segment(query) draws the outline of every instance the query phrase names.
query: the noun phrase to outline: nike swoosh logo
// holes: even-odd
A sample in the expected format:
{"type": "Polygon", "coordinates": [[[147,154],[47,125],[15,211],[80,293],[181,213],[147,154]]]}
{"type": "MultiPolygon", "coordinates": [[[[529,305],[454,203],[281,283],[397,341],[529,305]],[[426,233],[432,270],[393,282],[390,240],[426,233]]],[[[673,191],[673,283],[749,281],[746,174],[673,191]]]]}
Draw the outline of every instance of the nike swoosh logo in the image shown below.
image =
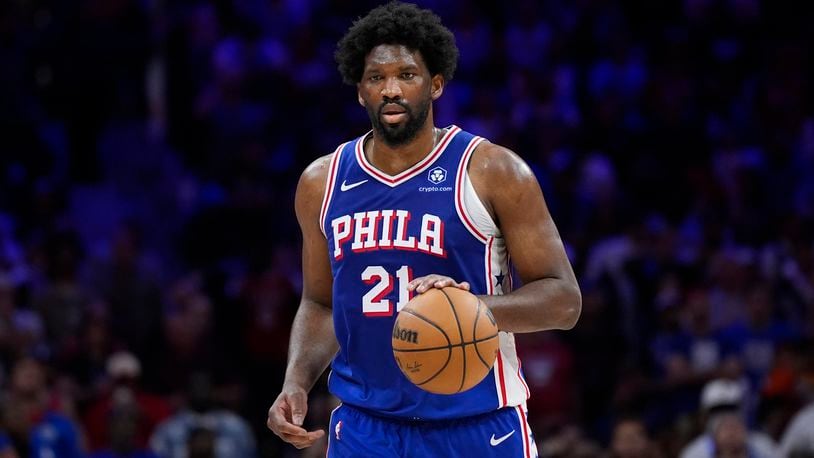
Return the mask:
{"type": "Polygon", "coordinates": [[[500,444],[506,440],[511,436],[514,434],[515,430],[512,430],[512,431],[496,439],[494,434],[493,433],[490,439],[490,445],[494,447],[500,444]]]}
{"type": "Polygon", "coordinates": [[[346,180],[343,180],[340,187],[341,191],[347,191],[363,184],[367,182],[368,180],[366,179],[364,180],[350,184],[346,184],[346,180]]]}

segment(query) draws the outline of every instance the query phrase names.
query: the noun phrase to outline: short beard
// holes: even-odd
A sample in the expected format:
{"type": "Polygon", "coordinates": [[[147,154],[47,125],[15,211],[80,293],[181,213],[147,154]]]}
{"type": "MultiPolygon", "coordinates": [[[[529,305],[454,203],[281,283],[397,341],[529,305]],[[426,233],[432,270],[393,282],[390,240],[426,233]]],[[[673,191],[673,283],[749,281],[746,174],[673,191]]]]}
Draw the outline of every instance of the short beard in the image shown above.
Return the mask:
{"type": "Polygon", "coordinates": [[[370,119],[374,129],[388,146],[394,147],[406,144],[415,138],[421,128],[427,120],[430,108],[431,99],[428,99],[420,101],[414,113],[409,106],[400,102],[383,102],[375,112],[370,106],[366,105],[366,110],[370,119]],[[382,122],[381,117],[384,106],[389,103],[394,103],[399,105],[404,108],[407,118],[403,124],[393,126],[382,122]]]}

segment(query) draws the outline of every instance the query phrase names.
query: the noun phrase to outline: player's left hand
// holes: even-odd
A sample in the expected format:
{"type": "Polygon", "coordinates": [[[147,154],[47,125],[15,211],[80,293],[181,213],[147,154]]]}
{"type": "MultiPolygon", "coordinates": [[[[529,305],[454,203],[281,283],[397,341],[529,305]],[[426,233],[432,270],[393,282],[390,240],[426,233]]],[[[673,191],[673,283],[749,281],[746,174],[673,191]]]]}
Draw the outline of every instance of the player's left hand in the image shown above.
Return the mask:
{"type": "Polygon", "coordinates": [[[408,284],[407,289],[410,291],[414,291],[420,294],[423,293],[432,288],[436,288],[440,289],[446,287],[453,287],[468,291],[470,290],[470,284],[467,282],[459,282],[449,277],[435,274],[425,276],[414,279],[408,284]]]}

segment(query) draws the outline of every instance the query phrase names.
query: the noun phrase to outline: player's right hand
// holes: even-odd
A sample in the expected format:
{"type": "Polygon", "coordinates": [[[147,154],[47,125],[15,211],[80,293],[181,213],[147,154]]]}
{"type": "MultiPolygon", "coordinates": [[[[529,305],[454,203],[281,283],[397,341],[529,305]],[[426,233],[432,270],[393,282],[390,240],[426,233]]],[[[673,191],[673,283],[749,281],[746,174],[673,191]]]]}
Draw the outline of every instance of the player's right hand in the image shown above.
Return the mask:
{"type": "Polygon", "coordinates": [[[308,431],[302,427],[303,421],[307,412],[307,392],[303,389],[296,386],[284,385],[283,390],[269,409],[267,424],[268,428],[283,440],[293,445],[298,449],[302,449],[312,445],[326,433],[322,430],[308,431]]]}
{"type": "Polygon", "coordinates": [[[414,291],[419,294],[421,294],[433,288],[442,289],[446,287],[453,287],[469,291],[470,289],[470,285],[467,281],[459,282],[450,277],[437,274],[428,275],[416,278],[409,282],[407,286],[408,291],[414,291]]]}

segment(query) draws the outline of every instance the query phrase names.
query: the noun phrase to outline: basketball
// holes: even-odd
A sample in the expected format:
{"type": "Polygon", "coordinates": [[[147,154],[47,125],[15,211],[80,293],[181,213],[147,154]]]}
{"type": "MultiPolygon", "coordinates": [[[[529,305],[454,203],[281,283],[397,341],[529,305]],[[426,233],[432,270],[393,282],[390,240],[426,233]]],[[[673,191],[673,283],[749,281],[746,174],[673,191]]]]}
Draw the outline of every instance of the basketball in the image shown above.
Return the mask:
{"type": "Polygon", "coordinates": [[[487,306],[473,294],[458,288],[447,287],[442,289],[432,289],[411,299],[399,313],[393,328],[392,339],[393,352],[398,366],[407,378],[417,386],[429,392],[439,394],[453,394],[465,391],[473,387],[486,377],[494,364],[499,346],[498,331],[494,318],[487,306]]]}

